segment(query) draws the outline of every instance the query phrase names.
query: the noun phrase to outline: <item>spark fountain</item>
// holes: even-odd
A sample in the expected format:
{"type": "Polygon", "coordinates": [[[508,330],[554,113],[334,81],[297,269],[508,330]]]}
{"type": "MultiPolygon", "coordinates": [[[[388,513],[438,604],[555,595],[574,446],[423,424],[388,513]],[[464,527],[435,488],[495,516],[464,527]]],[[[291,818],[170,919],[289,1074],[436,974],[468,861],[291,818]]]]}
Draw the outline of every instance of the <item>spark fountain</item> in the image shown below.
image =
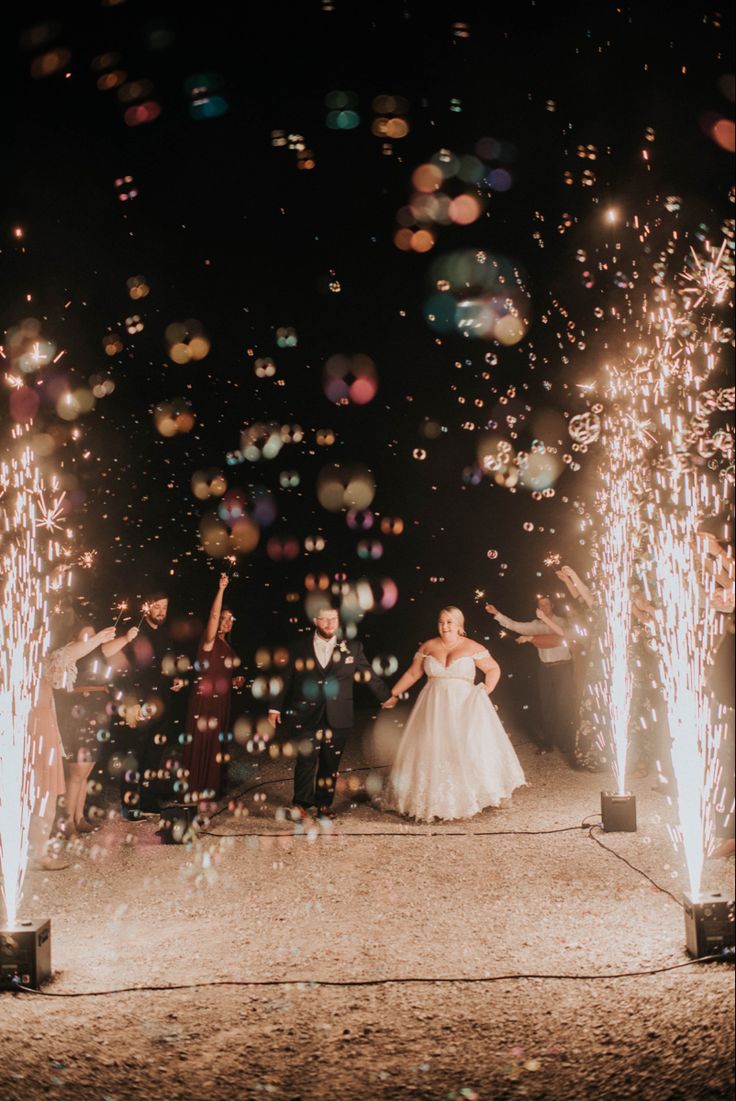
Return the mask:
{"type": "Polygon", "coordinates": [[[597,686],[601,715],[609,716],[608,739],[611,748],[616,792],[601,792],[601,809],[604,830],[630,832],[636,830],[636,806],[634,796],[626,791],[626,768],[629,739],[628,734],[632,695],[632,676],[629,655],[632,609],[631,586],[639,523],[639,506],[635,476],[639,453],[636,434],[631,432],[626,411],[631,401],[625,378],[618,373],[611,380],[612,412],[605,417],[602,436],[606,449],[605,469],[600,470],[602,486],[597,496],[596,505],[601,518],[600,536],[597,542],[597,574],[600,579],[600,597],[605,613],[604,626],[601,639],[602,677],[597,686]]]}
{"type": "Polygon", "coordinates": [[[656,309],[649,319],[656,336],[656,352],[638,398],[654,412],[658,449],[647,513],[653,584],[649,594],[654,607],[661,676],[670,736],[672,768],[677,791],[678,823],[674,841],[682,845],[690,889],[685,896],[686,940],[691,956],[734,950],[734,903],[717,896],[704,896],[701,891],[704,858],[713,842],[715,805],[719,780],[719,749],[724,730],[707,687],[708,668],[723,630],[722,611],[733,610],[733,580],[725,587],[708,567],[707,554],[697,535],[703,517],[722,511],[734,475],[725,462],[733,456],[733,437],[727,429],[714,433],[708,413],[733,407],[733,388],[705,392],[706,381],[716,374],[723,330],[714,314],[733,288],[733,262],[723,246],[718,250],[706,245],[704,260],[693,254],[689,271],[681,275],[679,298],[662,288],[656,309]]]}
{"type": "Polygon", "coordinates": [[[29,716],[37,696],[42,659],[48,643],[48,597],[54,583],[52,569],[60,548],[51,540],[39,543],[39,529],[47,527],[39,502],[43,502],[44,480],[34,460],[30,446],[24,442],[22,429],[13,432],[18,449],[0,468],[0,556],[2,575],[0,594],[0,631],[3,643],[0,653],[0,865],[6,922],[0,937],[2,944],[2,980],[26,980],[35,985],[50,972],[50,933],[48,921],[17,924],[17,912],[28,861],[30,823],[34,808],[33,749],[29,735],[29,716]]]}

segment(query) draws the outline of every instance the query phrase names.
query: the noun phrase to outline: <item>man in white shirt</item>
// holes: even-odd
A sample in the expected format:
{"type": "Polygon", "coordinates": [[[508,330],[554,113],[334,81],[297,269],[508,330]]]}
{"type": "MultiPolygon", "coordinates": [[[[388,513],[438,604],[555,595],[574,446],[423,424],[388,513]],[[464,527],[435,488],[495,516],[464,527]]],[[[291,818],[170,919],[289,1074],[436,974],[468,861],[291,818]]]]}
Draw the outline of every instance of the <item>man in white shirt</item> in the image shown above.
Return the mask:
{"type": "Polygon", "coordinates": [[[535,642],[539,661],[539,720],[538,753],[550,752],[556,746],[572,761],[574,757],[575,735],[575,688],[572,655],[565,637],[566,621],[554,613],[551,599],[545,595],[537,599],[536,618],[530,621],[516,621],[503,614],[492,604],[485,604],[486,611],[502,626],[519,634],[518,642],[535,642]],[[559,644],[552,644],[555,634],[559,644]]]}
{"type": "Polygon", "coordinates": [[[281,724],[284,705],[290,700],[294,731],[298,746],[294,778],[294,811],[303,818],[316,806],[321,817],[334,818],[333,803],[340,759],[353,725],[353,691],[356,680],[366,685],[381,703],[392,695],[383,680],[374,673],[358,640],[338,640],[339,618],[336,609],[324,608],[314,617],[315,632],[298,640],[290,649],[290,661],[284,673],[283,686],[267,715],[274,728],[281,724]]]}

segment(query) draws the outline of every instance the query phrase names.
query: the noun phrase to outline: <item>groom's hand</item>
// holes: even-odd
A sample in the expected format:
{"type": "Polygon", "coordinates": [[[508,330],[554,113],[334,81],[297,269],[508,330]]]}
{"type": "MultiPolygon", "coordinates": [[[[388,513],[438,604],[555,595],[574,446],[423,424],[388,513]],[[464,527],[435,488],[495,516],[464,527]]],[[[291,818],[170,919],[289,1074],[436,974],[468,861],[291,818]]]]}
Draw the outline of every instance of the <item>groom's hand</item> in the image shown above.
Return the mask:
{"type": "Polygon", "coordinates": [[[498,613],[498,609],[494,605],[490,603],[485,603],[485,610],[488,614],[492,615],[496,615],[498,613]]]}
{"type": "Polygon", "coordinates": [[[278,711],[270,710],[267,717],[269,722],[272,726],[276,727],[281,724],[281,713],[278,711]]]}

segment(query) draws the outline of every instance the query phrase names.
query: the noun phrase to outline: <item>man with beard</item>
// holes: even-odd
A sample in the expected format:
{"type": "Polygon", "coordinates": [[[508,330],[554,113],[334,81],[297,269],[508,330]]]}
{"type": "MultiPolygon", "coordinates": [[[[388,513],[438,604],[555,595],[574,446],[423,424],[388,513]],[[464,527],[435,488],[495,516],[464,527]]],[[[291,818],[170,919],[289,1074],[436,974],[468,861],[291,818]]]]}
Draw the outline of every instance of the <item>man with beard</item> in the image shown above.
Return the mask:
{"type": "MultiPolygon", "coordinates": [[[[133,646],[132,660],[127,681],[127,695],[134,698],[125,707],[124,720],[126,727],[136,730],[138,737],[132,751],[137,760],[137,769],[128,770],[123,775],[121,786],[123,814],[133,822],[143,815],[159,813],[162,801],[171,796],[171,771],[166,759],[175,749],[175,726],[173,722],[173,693],[180,691],[186,682],[176,675],[176,659],[166,625],[168,610],[168,597],[163,591],[157,590],[148,594],[143,607],[143,616],[133,646]]],[[[108,659],[122,648],[113,642],[103,652],[108,659]]]]}
{"type": "Polygon", "coordinates": [[[356,680],[364,682],[380,702],[390,699],[390,691],[381,678],[375,675],[358,640],[338,640],[339,617],[337,610],[325,607],[319,611],[314,620],[315,630],[290,648],[290,661],[284,674],[283,687],[268,714],[269,721],[276,727],[281,723],[284,704],[289,699],[294,718],[294,732],[298,741],[294,780],[293,814],[295,818],[307,818],[316,806],[321,817],[336,818],[332,809],[340,759],[353,726],[353,691],[356,680]]]}

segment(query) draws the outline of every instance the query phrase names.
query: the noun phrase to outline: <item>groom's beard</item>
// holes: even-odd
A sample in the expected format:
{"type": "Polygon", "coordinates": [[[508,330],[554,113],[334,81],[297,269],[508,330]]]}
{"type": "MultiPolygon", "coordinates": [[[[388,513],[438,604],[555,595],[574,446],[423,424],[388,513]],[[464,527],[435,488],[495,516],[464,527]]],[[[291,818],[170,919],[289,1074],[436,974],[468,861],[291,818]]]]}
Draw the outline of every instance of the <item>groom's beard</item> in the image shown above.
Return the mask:
{"type": "Polygon", "coordinates": [[[325,634],[320,628],[316,627],[316,632],[319,637],[326,641],[329,641],[336,637],[336,632],[329,634],[325,634]]]}

